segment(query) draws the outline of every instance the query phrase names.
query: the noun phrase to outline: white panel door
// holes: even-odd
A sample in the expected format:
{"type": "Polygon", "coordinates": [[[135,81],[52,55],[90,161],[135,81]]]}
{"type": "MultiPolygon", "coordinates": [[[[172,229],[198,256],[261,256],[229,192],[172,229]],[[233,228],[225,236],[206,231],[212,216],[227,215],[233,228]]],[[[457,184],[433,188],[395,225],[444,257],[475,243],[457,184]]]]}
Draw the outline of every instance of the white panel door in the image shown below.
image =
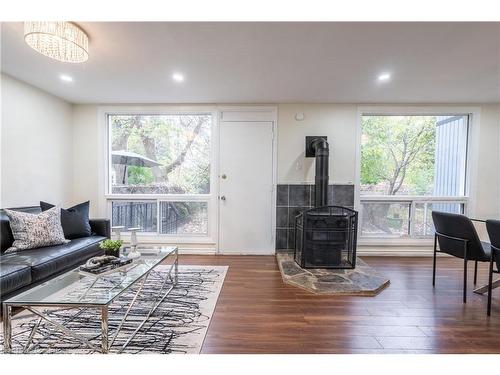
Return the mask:
{"type": "Polygon", "coordinates": [[[219,203],[219,253],[266,254],[274,253],[273,228],[273,122],[230,122],[220,121],[220,163],[219,178],[220,182],[219,203]]]}

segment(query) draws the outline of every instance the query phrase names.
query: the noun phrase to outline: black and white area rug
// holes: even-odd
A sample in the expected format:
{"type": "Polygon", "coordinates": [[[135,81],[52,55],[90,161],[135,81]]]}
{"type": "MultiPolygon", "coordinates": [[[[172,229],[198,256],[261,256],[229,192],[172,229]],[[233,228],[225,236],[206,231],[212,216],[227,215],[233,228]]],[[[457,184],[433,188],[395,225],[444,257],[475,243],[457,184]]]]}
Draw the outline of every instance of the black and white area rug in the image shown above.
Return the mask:
{"type": "MultiPolygon", "coordinates": [[[[228,267],[224,266],[179,266],[179,274],[178,283],[143,327],[123,351],[128,354],[152,353],[161,354],[178,353],[199,353],[209,326],[228,267]]],[[[95,346],[101,348],[101,329],[100,312],[96,309],[87,308],[66,309],[43,309],[47,317],[86,338],[95,346]]],[[[37,329],[27,353],[87,354],[95,352],[78,341],[53,328],[51,324],[41,321],[37,329]]],[[[157,266],[158,273],[152,272],[146,282],[122,329],[110,349],[109,353],[118,353],[127,339],[150,309],[152,302],[149,297],[154,295],[163,282],[161,273],[167,273],[170,266],[157,266]]],[[[22,353],[34,326],[38,323],[40,318],[26,311],[14,316],[12,323],[12,353],[22,353]]],[[[109,307],[109,343],[112,339],[140,283],[138,282],[116,299],[109,307]]],[[[0,349],[3,353],[3,331],[1,335],[0,349]]]]}

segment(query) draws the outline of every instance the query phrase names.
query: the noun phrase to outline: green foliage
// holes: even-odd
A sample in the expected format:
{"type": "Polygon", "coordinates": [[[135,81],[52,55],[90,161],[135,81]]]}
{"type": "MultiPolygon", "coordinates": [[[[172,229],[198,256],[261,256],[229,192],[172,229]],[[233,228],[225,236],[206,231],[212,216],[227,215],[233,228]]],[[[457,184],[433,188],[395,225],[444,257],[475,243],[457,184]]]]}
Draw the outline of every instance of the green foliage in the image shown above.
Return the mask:
{"type": "Polygon", "coordinates": [[[434,116],[363,116],[362,121],[361,180],[362,191],[367,192],[391,195],[400,194],[427,194],[432,192],[434,177],[434,163],[436,120],[434,116]]]}
{"type": "MultiPolygon", "coordinates": [[[[141,192],[133,189],[143,188],[142,192],[151,193],[208,193],[210,184],[210,149],[211,115],[114,115],[110,117],[111,127],[111,142],[113,151],[124,150],[134,152],[161,163],[161,166],[149,167],[128,166],[127,179],[125,189],[131,192],[141,192]]],[[[116,178],[116,185],[121,185],[124,171],[122,165],[113,165],[116,178]]]]}
{"type": "Polygon", "coordinates": [[[99,244],[100,248],[106,251],[114,252],[119,250],[122,245],[123,245],[123,241],[121,240],[116,240],[106,239],[99,244]]]}
{"type": "Polygon", "coordinates": [[[367,185],[372,184],[376,184],[380,182],[385,172],[384,163],[384,154],[382,150],[374,147],[362,149],[361,166],[361,184],[367,185]]]}
{"type": "Polygon", "coordinates": [[[128,183],[131,185],[146,184],[150,184],[154,181],[154,177],[152,172],[150,168],[134,166],[130,166],[127,168],[128,176],[128,183]]]}

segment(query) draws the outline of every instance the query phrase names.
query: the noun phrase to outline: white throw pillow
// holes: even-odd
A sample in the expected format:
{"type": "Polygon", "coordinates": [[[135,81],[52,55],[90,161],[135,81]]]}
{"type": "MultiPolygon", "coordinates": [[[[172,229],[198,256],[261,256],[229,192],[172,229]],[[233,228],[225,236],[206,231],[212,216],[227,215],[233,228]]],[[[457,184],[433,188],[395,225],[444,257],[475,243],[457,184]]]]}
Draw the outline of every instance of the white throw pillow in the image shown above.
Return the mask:
{"type": "Polygon", "coordinates": [[[64,244],[70,241],[65,239],[63,230],[61,224],[59,207],[55,207],[39,214],[28,213],[4,209],[5,214],[9,217],[10,225],[14,240],[13,245],[4,252],[6,253],[48,246],[64,244]]]}

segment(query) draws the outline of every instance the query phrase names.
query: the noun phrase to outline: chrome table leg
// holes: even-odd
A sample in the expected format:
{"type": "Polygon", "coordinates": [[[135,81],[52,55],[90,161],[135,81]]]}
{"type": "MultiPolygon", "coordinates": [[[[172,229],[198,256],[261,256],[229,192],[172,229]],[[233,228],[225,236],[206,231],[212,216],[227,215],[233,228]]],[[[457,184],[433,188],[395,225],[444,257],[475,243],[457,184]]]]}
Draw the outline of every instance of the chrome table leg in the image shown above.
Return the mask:
{"type": "Polygon", "coordinates": [[[174,263],[175,267],[174,272],[174,284],[176,285],[178,282],[178,248],[176,248],[175,251],[175,259],[174,263]]]}
{"type": "Polygon", "coordinates": [[[3,306],[3,317],[4,339],[4,352],[7,353],[11,353],[12,349],[12,329],[11,325],[12,313],[12,308],[11,306],[4,303],[3,306]]]}
{"type": "Polygon", "coordinates": [[[60,331],[69,336],[79,341],[91,349],[95,351],[99,351],[99,349],[94,346],[88,339],[81,335],[75,333],[70,330],[64,326],[52,320],[43,314],[32,307],[28,306],[22,306],[27,310],[31,312],[50,324],[60,331]]]}
{"type": "Polygon", "coordinates": [[[103,306],[101,309],[101,324],[102,344],[102,353],[108,353],[108,306],[103,306]]]}
{"type": "MultiPolygon", "coordinates": [[[[130,304],[124,317],[120,323],[116,333],[110,344],[109,339],[108,314],[109,316],[108,306],[92,306],[101,308],[101,350],[95,346],[85,337],[71,331],[63,325],[56,322],[32,307],[23,305],[22,307],[41,318],[32,330],[27,343],[23,351],[27,352],[40,345],[40,342],[30,348],[35,333],[42,320],[47,322],[54,327],[68,336],[73,338],[79,341],[94,351],[100,351],[103,353],[108,353],[110,347],[113,343],[118,335],[131,309],[135,305],[138,296],[143,289],[146,280],[150,272],[155,270],[151,269],[150,271],[144,274],[139,288],[130,304]]],[[[129,337],[119,351],[122,352],[152,316],[158,307],[165,299],[173,289],[178,282],[178,249],[175,249],[173,253],[175,257],[172,265],[162,284],[159,288],[149,311],[139,325],[129,337]],[[172,286],[165,290],[168,280],[172,281],[172,286]],[[172,270],[175,276],[172,279],[172,270]]],[[[12,306],[4,303],[3,308],[4,348],[4,353],[10,353],[12,350],[12,316],[12,306]]],[[[50,335],[46,334],[43,339],[47,338],[50,335]]],[[[92,307],[90,306],[84,306],[83,303],[81,307],[92,307]]],[[[85,295],[91,287],[83,294],[85,295]]],[[[79,315],[82,310],[75,315],[79,315]]]]}
{"type": "MultiPolygon", "coordinates": [[[[137,334],[148,321],[154,313],[158,307],[165,299],[170,293],[178,282],[178,249],[175,249],[174,253],[175,257],[174,262],[170,268],[168,274],[164,279],[162,285],[158,290],[157,294],[149,311],[145,317],[134,331],[128,338],[122,346],[119,351],[120,354],[129,344],[134,338],[137,334]],[[172,281],[172,285],[164,292],[168,280],[172,281]],[[172,279],[171,271],[174,271],[174,278],[172,279]]],[[[145,275],[144,278],[148,277],[150,272],[155,272],[153,269],[145,275]]],[[[129,307],[129,310],[135,302],[135,297],[129,307]]],[[[141,285],[140,290],[142,289],[143,285],[141,285]]],[[[118,331],[115,336],[116,339],[118,331]]]]}
{"type": "Polygon", "coordinates": [[[117,329],[115,334],[112,339],[110,344],[109,345],[111,348],[121,330],[133,306],[134,306],[137,299],[140,293],[143,289],[146,280],[148,276],[147,274],[142,280],[140,286],[135,294],[126,311],[117,329]]]}
{"type": "Polygon", "coordinates": [[[23,350],[23,354],[27,353],[35,334],[42,320],[42,318],[39,318],[38,322],[34,325],[31,332],[29,336],[26,344],[23,350]]]}

